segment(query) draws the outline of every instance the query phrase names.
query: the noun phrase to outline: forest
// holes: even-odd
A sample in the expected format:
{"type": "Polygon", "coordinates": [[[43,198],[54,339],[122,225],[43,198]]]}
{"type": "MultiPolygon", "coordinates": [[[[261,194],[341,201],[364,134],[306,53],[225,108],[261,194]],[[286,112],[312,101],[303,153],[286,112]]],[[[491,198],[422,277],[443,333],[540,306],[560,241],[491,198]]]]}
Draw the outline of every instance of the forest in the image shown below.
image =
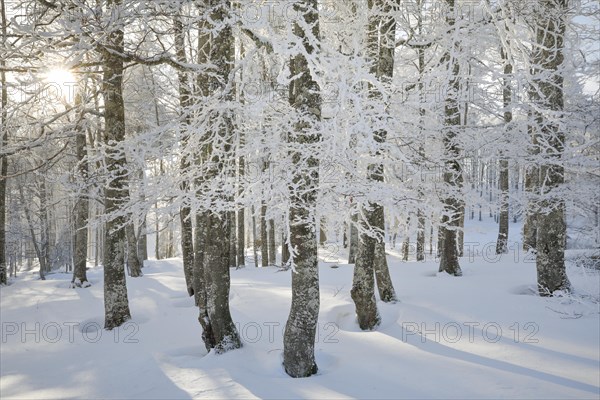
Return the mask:
{"type": "Polygon", "coordinates": [[[0,111],[0,397],[11,398],[599,398],[600,389],[600,3],[591,0],[1,0],[0,111]]]}

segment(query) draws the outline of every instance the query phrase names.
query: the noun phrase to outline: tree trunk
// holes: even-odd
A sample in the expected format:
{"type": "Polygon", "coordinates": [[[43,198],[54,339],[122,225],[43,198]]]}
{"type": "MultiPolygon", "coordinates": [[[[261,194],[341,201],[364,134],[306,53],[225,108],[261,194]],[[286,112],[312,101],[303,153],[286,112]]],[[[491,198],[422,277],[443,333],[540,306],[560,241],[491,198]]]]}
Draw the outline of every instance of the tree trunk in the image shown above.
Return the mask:
{"type": "Polygon", "coordinates": [[[126,248],[127,252],[126,256],[129,273],[130,277],[141,277],[143,274],[141,269],[141,265],[140,260],[137,253],[138,246],[137,245],[137,238],[135,234],[135,228],[133,222],[129,222],[125,227],[126,243],[126,248]]]}
{"type": "MultiPolygon", "coordinates": [[[[566,273],[564,255],[566,239],[565,208],[564,200],[555,193],[564,184],[564,170],[562,159],[564,150],[565,136],[558,121],[547,118],[539,112],[533,129],[539,143],[545,144],[539,151],[541,163],[540,167],[541,197],[539,212],[537,216],[536,261],[538,286],[540,295],[545,296],[560,290],[570,290],[570,283],[566,273]]],[[[567,0],[540,0],[541,12],[535,15],[535,27],[536,41],[532,50],[533,82],[531,92],[533,102],[540,108],[558,114],[560,119],[564,107],[563,78],[561,69],[564,58],[563,54],[565,30],[565,18],[567,18],[567,0]]]]}
{"type": "MultiPolygon", "coordinates": [[[[4,152],[0,150],[0,285],[7,284],[6,242],[6,196],[8,165],[8,159],[4,152]]],[[[0,127],[0,146],[3,150],[8,144],[7,112],[8,100],[8,95],[5,72],[3,68],[5,65],[5,56],[0,56],[0,86],[1,94],[0,127]]],[[[5,5],[5,1],[2,0],[1,7],[2,43],[3,48],[7,38],[7,23],[5,5]]]]}
{"type": "MultiPolygon", "coordinates": [[[[316,373],[318,368],[315,360],[314,349],[320,301],[319,288],[317,227],[316,214],[319,163],[318,159],[310,155],[306,157],[298,152],[292,152],[292,184],[289,188],[291,196],[290,201],[290,240],[295,252],[292,258],[292,300],[290,312],[285,328],[283,342],[283,362],[286,373],[292,377],[307,377],[316,373]]],[[[313,78],[303,51],[293,56],[289,64],[291,80],[289,90],[289,103],[303,116],[301,121],[295,123],[293,135],[288,135],[288,139],[294,144],[308,150],[320,140],[320,135],[316,133],[308,133],[321,120],[321,99],[317,82],[313,78]]],[[[311,55],[320,50],[314,48],[305,30],[310,28],[312,37],[319,38],[318,0],[300,0],[293,5],[297,20],[293,24],[293,34],[302,40],[305,53],[311,55]]]]}
{"type": "Polygon", "coordinates": [[[224,215],[209,212],[207,216],[207,235],[205,236],[204,269],[207,303],[207,312],[214,339],[214,348],[216,353],[221,353],[241,347],[241,342],[236,328],[232,320],[229,308],[230,274],[229,265],[229,248],[222,245],[225,241],[227,227],[223,222],[224,215]]]}
{"type": "MultiPolygon", "coordinates": [[[[128,301],[124,263],[125,232],[123,227],[127,224],[122,215],[113,215],[127,199],[128,195],[125,191],[127,187],[126,178],[123,173],[126,169],[125,155],[118,149],[111,146],[106,151],[105,161],[109,176],[105,191],[105,212],[112,217],[106,223],[104,246],[104,285],[105,329],[110,330],[119,326],[131,318],[128,301]]],[[[111,26],[107,40],[111,47],[110,51],[106,49],[102,50],[103,60],[103,91],[105,108],[104,112],[105,128],[105,141],[108,145],[124,141],[125,131],[125,114],[122,89],[123,73],[123,60],[117,55],[124,52],[124,35],[123,30],[111,26]]],[[[120,16],[121,0],[108,0],[107,5],[110,10],[109,14],[120,16]]]]}
{"type": "Polygon", "coordinates": [[[254,263],[256,268],[258,268],[258,248],[259,240],[257,234],[257,228],[255,212],[254,206],[253,205],[251,210],[252,216],[252,229],[253,249],[254,263]]]}
{"type": "Polygon", "coordinates": [[[199,309],[199,314],[198,319],[202,328],[202,339],[208,352],[215,347],[216,343],[212,328],[212,325],[208,314],[206,285],[204,256],[206,249],[207,225],[208,217],[208,213],[197,213],[195,217],[194,254],[193,275],[192,273],[193,283],[193,291],[196,305],[199,309]]]}
{"type": "Polygon", "coordinates": [[[375,238],[370,237],[363,233],[360,238],[354,271],[351,293],[351,297],[354,302],[359,326],[363,330],[371,330],[377,327],[381,320],[377,307],[374,289],[375,285],[374,276],[375,250],[377,242],[375,238]]]}
{"type": "Polygon", "coordinates": [[[508,164],[508,160],[504,159],[500,161],[500,169],[499,174],[501,197],[500,202],[499,231],[496,246],[496,253],[499,254],[508,253],[508,242],[509,220],[508,200],[509,192],[508,194],[509,187],[508,164]]]}
{"type": "Polygon", "coordinates": [[[355,223],[358,223],[358,214],[353,214],[351,218],[350,229],[350,238],[349,253],[348,264],[354,264],[356,261],[356,254],[357,252],[359,239],[358,230],[355,223]]]}
{"type": "MultiPolygon", "coordinates": [[[[242,346],[236,327],[232,320],[229,307],[230,277],[230,232],[235,230],[235,221],[231,217],[231,212],[219,210],[206,212],[202,222],[196,225],[205,226],[204,243],[196,244],[200,249],[195,253],[198,258],[202,252],[202,268],[206,300],[199,302],[200,314],[199,319],[203,329],[203,336],[206,347],[213,347],[216,353],[222,353],[242,346]]],[[[231,101],[232,93],[229,87],[234,60],[234,44],[231,24],[227,21],[231,7],[229,0],[221,0],[211,6],[209,19],[202,22],[199,34],[199,47],[206,45],[198,55],[199,61],[208,61],[214,65],[214,74],[201,75],[204,92],[212,96],[218,96],[224,103],[231,101]],[[208,49],[208,60],[201,60],[206,54],[208,49]]],[[[229,173],[224,169],[228,158],[233,152],[230,144],[234,134],[233,114],[228,110],[219,111],[218,118],[222,121],[216,129],[216,140],[224,144],[222,153],[212,153],[210,146],[203,148],[203,159],[210,159],[209,167],[203,179],[210,181],[222,178],[229,173]]],[[[228,198],[219,198],[218,202],[232,201],[228,198]]]]}
{"type": "Polygon", "coordinates": [[[235,210],[227,211],[228,227],[228,244],[229,242],[228,251],[229,267],[233,268],[237,267],[237,253],[236,246],[237,242],[236,237],[237,228],[236,219],[236,214],[235,210]]]}
{"type": "Polygon", "coordinates": [[[422,210],[423,209],[418,209],[417,216],[417,231],[416,254],[416,261],[424,261],[425,257],[425,215],[422,210]]]}
{"type": "MultiPolygon", "coordinates": [[[[191,212],[189,204],[186,200],[180,208],[181,242],[184,274],[188,295],[190,296],[194,295],[193,284],[194,254],[193,241],[193,230],[191,212]]],[[[189,139],[189,132],[191,105],[192,105],[191,90],[187,72],[183,70],[178,70],[180,115],[182,126],[182,133],[181,146],[186,149],[189,139]]],[[[185,35],[181,18],[178,14],[174,19],[174,41],[177,61],[183,64],[187,63],[185,47],[185,35]]],[[[189,172],[191,165],[188,155],[184,154],[181,159],[180,168],[182,176],[186,176],[189,172]]],[[[181,182],[180,187],[181,191],[185,194],[189,192],[190,188],[190,184],[188,180],[184,178],[181,182]]],[[[182,10],[180,6],[179,10],[180,14],[182,10]]]]}
{"type": "Polygon", "coordinates": [[[404,230],[403,241],[401,249],[402,251],[402,260],[406,262],[407,262],[409,257],[410,237],[410,217],[407,217],[406,224],[404,230]]]}
{"type": "MultiPolygon", "coordinates": [[[[84,183],[81,187],[81,192],[75,204],[75,224],[74,265],[72,283],[72,287],[88,287],[90,284],[87,279],[87,275],[86,271],[87,267],[88,231],[89,202],[86,182],[89,174],[89,167],[87,157],[86,134],[78,122],[76,128],[77,131],[75,139],[77,160],[78,160],[78,170],[80,177],[84,183]]],[[[76,103],[80,103],[80,97],[76,96],[76,103]]],[[[83,117],[84,116],[80,116],[80,121],[83,117]]]]}
{"type": "MultiPolygon", "coordinates": [[[[380,321],[374,294],[374,283],[373,274],[377,272],[377,282],[382,300],[391,301],[395,299],[395,294],[389,274],[385,251],[385,223],[383,206],[376,203],[371,203],[363,209],[364,219],[363,228],[374,230],[375,238],[365,233],[360,235],[353,280],[351,295],[354,302],[360,328],[364,330],[374,329],[380,321]]],[[[390,7],[379,1],[370,0],[368,4],[371,15],[369,16],[367,52],[373,61],[370,72],[381,81],[390,82],[393,75],[396,22],[394,18],[389,15],[382,16],[378,15],[381,11],[390,12],[390,7]]],[[[373,182],[383,182],[383,164],[369,164],[368,169],[368,179],[373,182]]],[[[374,141],[380,145],[385,142],[387,134],[386,130],[378,130],[373,133],[374,141]]],[[[381,93],[371,86],[369,96],[374,99],[380,99],[381,93]]],[[[375,156],[381,155],[381,149],[376,149],[375,156]]]]}
{"type": "Polygon", "coordinates": [[[267,222],[266,219],[266,205],[264,200],[261,205],[260,222],[260,233],[261,255],[261,263],[262,267],[266,267],[269,265],[268,248],[267,222]]]}
{"type": "Polygon", "coordinates": [[[375,258],[374,262],[376,282],[381,301],[386,302],[395,302],[397,299],[389,271],[385,250],[385,241],[381,241],[375,244],[374,256],[375,258]]]}
{"type": "MultiPolygon", "coordinates": [[[[443,135],[443,141],[445,153],[443,180],[449,191],[459,191],[462,187],[462,173],[459,160],[460,152],[457,141],[458,128],[460,130],[461,120],[458,98],[460,88],[459,63],[456,57],[460,52],[458,43],[453,42],[445,55],[445,59],[448,63],[450,74],[447,93],[444,106],[445,116],[443,135]]],[[[457,235],[460,224],[460,207],[461,201],[457,198],[458,194],[449,193],[443,201],[444,207],[444,213],[442,217],[442,223],[439,228],[441,241],[439,241],[440,261],[439,271],[456,276],[463,275],[459,263],[459,253],[457,239],[457,235]]],[[[446,22],[451,32],[455,31],[454,6],[454,0],[446,0],[449,9],[446,15],[446,22]]],[[[455,38],[454,34],[448,35],[455,38]]]]}
{"type": "MultiPolygon", "coordinates": [[[[245,239],[245,209],[243,206],[239,206],[237,214],[237,267],[245,267],[245,246],[246,248],[245,239]]],[[[245,162],[244,157],[239,157],[239,167],[238,171],[239,177],[239,185],[240,185],[238,193],[241,195],[243,190],[242,185],[244,180],[245,168],[245,162]]]]}
{"type": "Polygon", "coordinates": [[[275,229],[275,223],[273,219],[269,219],[268,224],[268,242],[269,264],[275,266],[276,264],[276,252],[275,229]]]}
{"type": "MultiPolygon", "coordinates": [[[[504,157],[500,161],[499,175],[500,199],[499,230],[496,247],[496,254],[508,253],[509,216],[509,161],[504,157]]],[[[504,48],[501,48],[501,55],[504,62],[503,91],[503,101],[504,113],[503,117],[506,131],[510,130],[512,118],[511,104],[512,96],[511,78],[512,70],[512,65],[508,60],[508,56],[504,48]]]]}
{"type": "Polygon", "coordinates": [[[286,228],[287,228],[285,223],[284,223],[282,231],[282,256],[281,267],[283,268],[287,268],[289,263],[290,255],[288,244],[288,240],[286,228]]]}

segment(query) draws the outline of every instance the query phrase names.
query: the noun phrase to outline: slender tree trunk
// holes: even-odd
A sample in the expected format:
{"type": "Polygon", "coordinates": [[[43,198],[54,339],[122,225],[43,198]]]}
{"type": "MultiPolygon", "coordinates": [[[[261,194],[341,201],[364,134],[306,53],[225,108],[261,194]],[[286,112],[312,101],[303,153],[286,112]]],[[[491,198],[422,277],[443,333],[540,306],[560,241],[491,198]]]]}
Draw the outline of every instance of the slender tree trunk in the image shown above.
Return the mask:
{"type": "MultiPolygon", "coordinates": [[[[461,122],[458,99],[460,87],[459,63],[456,57],[460,51],[458,43],[452,42],[452,50],[448,49],[445,56],[450,70],[450,77],[448,83],[448,89],[444,105],[445,117],[443,140],[445,151],[445,169],[443,175],[443,180],[447,187],[457,192],[462,188],[462,173],[459,160],[460,152],[457,141],[457,135],[461,122]]],[[[443,200],[444,206],[444,213],[442,217],[442,223],[439,228],[441,241],[439,241],[440,261],[439,271],[456,276],[463,275],[459,263],[459,252],[457,240],[457,235],[460,224],[460,207],[461,201],[457,198],[458,194],[450,194],[443,200]]],[[[446,22],[451,32],[455,31],[454,6],[454,0],[445,0],[449,8],[446,18],[446,22]]],[[[454,37],[454,34],[448,36],[454,37]]]]}
{"type": "Polygon", "coordinates": [[[375,277],[378,290],[381,301],[386,302],[395,302],[397,299],[394,287],[393,286],[389,270],[385,250],[385,241],[380,241],[375,245],[374,256],[375,277]]]}
{"type": "MultiPolygon", "coordinates": [[[[499,230],[496,247],[496,254],[508,253],[509,216],[509,161],[505,156],[500,161],[499,175],[500,197],[499,230]]],[[[501,47],[501,56],[504,62],[503,91],[503,103],[504,113],[503,117],[506,131],[510,130],[512,118],[511,104],[512,96],[511,78],[512,72],[512,65],[508,59],[505,49],[501,47]]]]}
{"type": "MultiPolygon", "coordinates": [[[[76,127],[77,132],[75,137],[76,147],[76,152],[78,163],[78,171],[83,183],[80,195],[75,204],[75,223],[74,264],[72,283],[72,287],[88,287],[90,284],[87,279],[87,275],[86,271],[87,267],[88,231],[89,203],[87,187],[86,183],[89,173],[89,167],[87,157],[86,135],[78,120],[76,127]]],[[[76,104],[80,105],[80,96],[76,96],[76,104]]],[[[80,116],[80,121],[84,116],[80,116]]]]}
{"type": "Polygon", "coordinates": [[[125,227],[126,243],[126,249],[127,253],[126,256],[129,273],[130,277],[141,277],[143,274],[141,269],[141,265],[140,260],[137,253],[138,248],[137,243],[137,238],[135,234],[135,228],[133,222],[129,222],[125,227]]]}
{"type": "MultiPolygon", "coordinates": [[[[245,209],[243,206],[239,206],[237,213],[237,267],[245,267],[245,246],[246,248],[245,239],[245,209]]],[[[238,169],[239,179],[239,190],[238,192],[241,196],[243,189],[242,185],[244,181],[245,167],[245,160],[243,156],[239,158],[239,165],[238,169]]]]}
{"type": "MultiPolygon", "coordinates": [[[[7,280],[6,247],[6,196],[8,165],[8,159],[2,150],[8,145],[8,131],[7,124],[8,120],[7,116],[8,96],[6,81],[6,76],[3,68],[6,64],[4,54],[0,58],[0,81],[1,99],[0,122],[0,285],[7,284],[7,280]]],[[[0,0],[1,10],[2,46],[3,48],[7,38],[7,23],[5,5],[5,0],[0,0]]]]}
{"type": "Polygon", "coordinates": [[[357,214],[353,214],[351,218],[350,229],[350,236],[349,255],[348,264],[354,264],[356,261],[356,254],[357,252],[359,239],[358,230],[355,223],[358,223],[358,218],[357,214]]]}
{"type": "Polygon", "coordinates": [[[253,246],[253,250],[254,262],[256,269],[258,266],[258,250],[259,240],[257,234],[257,228],[255,212],[254,206],[252,206],[252,211],[251,209],[252,217],[252,230],[253,246]]]}
{"type": "Polygon", "coordinates": [[[424,261],[425,257],[425,215],[420,208],[417,213],[417,231],[416,254],[416,261],[424,261]]]}
{"type": "Polygon", "coordinates": [[[228,251],[229,261],[229,268],[237,268],[237,251],[236,247],[237,241],[236,232],[237,234],[236,214],[235,210],[227,211],[228,221],[228,229],[229,237],[228,235],[229,245],[228,251]]]}
{"type": "MultiPolygon", "coordinates": [[[[559,122],[538,113],[534,127],[534,132],[538,143],[545,143],[539,151],[540,168],[541,196],[539,212],[537,216],[536,261],[538,286],[540,295],[546,296],[560,290],[570,290],[570,283],[566,274],[564,254],[566,239],[565,208],[564,200],[555,193],[564,184],[564,168],[562,162],[565,138],[559,122]]],[[[565,17],[567,18],[567,0],[540,0],[541,12],[534,16],[536,41],[532,50],[533,82],[531,91],[532,99],[539,108],[550,111],[560,119],[564,107],[563,78],[561,68],[564,58],[565,17]]]]}
{"type": "MultiPolygon", "coordinates": [[[[127,187],[126,176],[122,173],[127,170],[125,156],[120,150],[110,146],[106,152],[106,165],[109,175],[109,180],[105,189],[105,212],[111,217],[106,224],[104,244],[104,283],[105,329],[110,330],[119,326],[131,318],[128,301],[125,272],[124,268],[125,224],[124,217],[120,215],[113,215],[127,199],[128,195],[125,191],[127,187]]],[[[103,57],[103,91],[105,108],[104,112],[105,128],[105,142],[109,144],[123,141],[125,136],[125,115],[122,86],[123,76],[123,61],[116,53],[120,54],[124,53],[124,34],[122,30],[112,26],[107,38],[112,50],[104,49],[102,53],[103,57]]],[[[108,0],[107,5],[111,15],[121,16],[122,0],[108,0]]]]}
{"type": "Polygon", "coordinates": [[[261,204],[260,223],[260,233],[261,255],[261,266],[266,267],[269,265],[268,248],[267,221],[266,220],[266,204],[263,200],[261,204]]]}
{"type": "Polygon", "coordinates": [[[17,185],[21,201],[24,206],[23,208],[26,219],[31,237],[31,242],[33,245],[35,252],[40,264],[39,273],[41,280],[45,280],[46,259],[38,243],[37,238],[35,233],[35,229],[32,216],[30,211],[26,203],[22,185],[17,185]]]}
{"type": "Polygon", "coordinates": [[[275,266],[276,264],[276,252],[275,229],[275,223],[273,219],[269,219],[268,224],[268,242],[269,264],[275,266]]]}
{"type": "Polygon", "coordinates": [[[404,234],[402,246],[401,251],[402,249],[402,260],[406,262],[407,262],[409,257],[410,237],[410,217],[407,217],[406,224],[404,228],[404,234]]]}
{"type": "MultiPolygon", "coordinates": [[[[292,377],[307,377],[316,373],[318,368],[315,360],[314,349],[320,302],[318,262],[317,222],[315,218],[318,182],[319,160],[311,155],[307,157],[298,152],[292,152],[292,164],[293,162],[290,207],[290,242],[296,252],[293,256],[292,287],[292,300],[290,312],[285,328],[283,342],[283,362],[286,373],[292,377]]],[[[290,74],[289,103],[303,116],[302,121],[296,122],[293,135],[288,135],[288,140],[306,150],[306,154],[311,154],[310,148],[320,141],[320,134],[311,132],[321,120],[321,99],[318,84],[313,78],[304,54],[312,55],[319,51],[308,39],[309,31],[313,38],[319,38],[319,17],[317,0],[301,0],[294,3],[294,11],[297,19],[293,22],[293,33],[302,40],[303,52],[295,55],[290,61],[290,74]]]]}
{"type": "Polygon", "coordinates": [[[285,231],[282,234],[282,260],[281,267],[285,269],[288,265],[288,263],[290,258],[290,254],[288,244],[288,239],[286,234],[285,231]]]}
{"type": "MultiPolygon", "coordinates": [[[[181,243],[184,274],[188,295],[190,296],[194,295],[193,284],[194,252],[193,243],[193,231],[191,211],[189,204],[186,200],[180,208],[181,243]]],[[[191,90],[187,72],[183,70],[178,70],[179,92],[179,99],[182,136],[181,145],[186,149],[189,138],[190,115],[192,102],[191,97],[191,90]]],[[[183,64],[187,63],[185,47],[185,35],[180,15],[176,15],[174,19],[174,41],[177,61],[183,64]]],[[[188,155],[184,154],[181,160],[180,167],[182,176],[185,177],[189,172],[191,165],[188,155]]],[[[184,178],[181,182],[180,187],[183,193],[188,193],[190,189],[190,185],[188,180],[184,178]]],[[[179,13],[183,10],[180,6],[179,13]]]]}

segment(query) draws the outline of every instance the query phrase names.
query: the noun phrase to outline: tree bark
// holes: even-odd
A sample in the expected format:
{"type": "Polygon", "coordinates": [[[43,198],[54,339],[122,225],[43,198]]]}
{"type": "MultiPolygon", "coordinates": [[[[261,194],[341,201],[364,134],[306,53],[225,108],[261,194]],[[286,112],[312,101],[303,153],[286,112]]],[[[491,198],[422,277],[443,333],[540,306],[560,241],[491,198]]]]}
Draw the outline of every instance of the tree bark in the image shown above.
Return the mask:
{"type": "MultiPolygon", "coordinates": [[[[317,227],[316,214],[319,160],[311,155],[305,156],[296,150],[292,155],[292,183],[289,188],[291,194],[290,205],[290,242],[295,251],[292,258],[293,265],[292,276],[292,300],[290,312],[285,328],[283,342],[283,362],[286,373],[292,377],[307,377],[316,373],[318,368],[315,360],[314,349],[320,301],[319,288],[317,227]]],[[[310,131],[321,120],[321,100],[318,83],[312,77],[308,62],[303,53],[297,53],[290,61],[290,73],[289,102],[302,116],[302,120],[295,123],[293,134],[288,135],[288,140],[294,144],[306,149],[320,141],[320,134],[310,131]]],[[[305,53],[311,55],[318,51],[308,39],[308,35],[319,39],[318,0],[300,0],[293,5],[296,19],[293,24],[293,31],[296,37],[301,38],[305,53]]]]}
{"type": "MultiPolygon", "coordinates": [[[[376,203],[371,203],[362,210],[365,220],[362,224],[363,228],[373,231],[370,235],[364,232],[360,236],[356,259],[351,296],[354,302],[360,328],[364,330],[374,329],[379,323],[380,319],[374,294],[374,282],[373,274],[377,271],[377,282],[382,300],[391,301],[395,299],[395,294],[389,274],[385,251],[385,223],[383,206],[376,203]]],[[[390,81],[393,76],[396,22],[394,18],[390,15],[381,16],[381,12],[390,12],[390,8],[385,3],[378,0],[369,0],[368,5],[370,14],[369,18],[367,51],[372,62],[370,70],[380,81],[390,81]]],[[[373,182],[384,182],[384,171],[383,164],[369,164],[367,169],[368,179],[373,182]]],[[[374,141],[380,145],[385,142],[387,134],[386,130],[378,130],[372,133],[374,141]]],[[[369,98],[376,99],[381,98],[381,92],[370,86],[369,98]]],[[[381,150],[377,149],[374,156],[381,156],[381,150]]]]}
{"type": "Polygon", "coordinates": [[[351,218],[350,229],[350,236],[349,253],[348,264],[354,264],[356,261],[356,256],[358,245],[359,239],[358,230],[355,223],[358,223],[358,216],[354,213],[351,218]]]}
{"type": "Polygon", "coordinates": [[[268,224],[268,242],[269,264],[275,266],[276,264],[276,252],[275,229],[275,223],[273,219],[269,219],[268,224]]]}
{"type": "MultiPolygon", "coordinates": [[[[456,55],[460,52],[458,43],[452,42],[452,52],[449,48],[444,57],[450,70],[450,77],[448,83],[448,88],[444,106],[445,116],[443,135],[443,143],[445,151],[445,167],[443,175],[443,180],[449,190],[456,192],[461,190],[463,181],[461,168],[459,160],[460,152],[457,141],[457,135],[461,122],[458,98],[460,88],[459,65],[456,55]]],[[[463,275],[459,263],[459,252],[457,240],[457,235],[460,224],[460,202],[458,193],[451,193],[443,200],[444,208],[444,213],[442,217],[442,223],[439,228],[440,232],[440,240],[438,244],[440,253],[440,262],[439,271],[456,276],[463,275]]],[[[445,0],[449,8],[446,18],[446,23],[451,32],[455,31],[454,0],[445,0]]],[[[452,33],[450,37],[456,37],[452,33]]]]}
{"type": "MultiPolygon", "coordinates": [[[[184,201],[184,204],[180,208],[181,244],[184,274],[188,295],[192,297],[194,293],[193,276],[194,262],[193,231],[191,211],[188,201],[184,201]]],[[[178,70],[180,115],[182,127],[182,147],[186,148],[189,138],[190,115],[192,102],[190,84],[187,72],[183,70],[178,70]]],[[[187,59],[185,48],[185,35],[182,21],[180,15],[176,15],[174,19],[174,41],[177,61],[185,65],[187,59]]],[[[180,166],[181,174],[185,177],[189,172],[191,165],[188,155],[184,154],[181,159],[180,166]]],[[[189,192],[190,188],[190,182],[185,178],[181,180],[180,189],[184,194],[189,192]]],[[[179,7],[180,14],[183,7],[179,7]]]]}
{"type": "MultiPolygon", "coordinates": [[[[509,161],[505,156],[500,161],[499,171],[500,201],[499,230],[496,247],[496,254],[508,253],[509,216],[509,161]]],[[[501,47],[501,56],[504,62],[503,79],[503,105],[504,111],[503,118],[505,125],[507,131],[511,129],[512,113],[511,109],[512,95],[511,79],[512,71],[512,65],[509,60],[505,49],[501,47]]]]}
{"type": "MultiPolygon", "coordinates": [[[[89,203],[87,185],[87,181],[89,173],[89,167],[87,157],[86,135],[78,120],[76,127],[76,135],[75,139],[76,149],[76,154],[78,162],[78,171],[83,184],[82,185],[81,192],[75,204],[75,224],[74,265],[72,283],[72,287],[88,287],[90,284],[87,279],[87,259],[88,237],[88,231],[89,203]]],[[[80,96],[76,96],[76,104],[80,102],[80,96]]],[[[83,116],[78,117],[81,120],[83,116]]]]}
{"type": "MultiPolygon", "coordinates": [[[[104,245],[104,285],[105,329],[110,330],[119,326],[131,318],[128,301],[124,263],[125,229],[126,222],[121,214],[117,213],[120,207],[127,199],[127,184],[125,175],[126,165],[125,155],[119,150],[113,147],[109,147],[106,152],[105,162],[110,177],[105,189],[105,212],[112,217],[106,222],[104,245]]],[[[107,34],[107,44],[112,50],[105,49],[102,51],[103,61],[103,82],[105,133],[104,141],[109,145],[123,141],[125,134],[125,113],[122,93],[123,69],[123,61],[117,54],[124,53],[124,34],[122,29],[114,28],[107,34]]],[[[121,15],[122,0],[108,0],[107,5],[111,15],[121,15]]]]}
{"type": "MultiPolygon", "coordinates": [[[[0,285],[7,284],[7,278],[6,247],[6,196],[8,165],[8,159],[4,152],[0,152],[0,285]]],[[[8,100],[8,91],[6,83],[6,76],[3,68],[5,65],[5,55],[0,56],[0,88],[1,92],[0,96],[1,100],[0,121],[0,146],[3,150],[8,144],[7,112],[8,100]]],[[[5,1],[1,0],[1,10],[2,46],[3,48],[7,38],[7,23],[5,5],[5,1]]]]}
{"type": "MultiPolygon", "coordinates": [[[[206,230],[203,236],[204,243],[198,243],[202,256],[203,280],[206,296],[205,313],[201,306],[199,319],[204,331],[203,335],[206,347],[213,347],[216,353],[222,353],[242,346],[237,330],[232,320],[229,308],[230,274],[230,232],[235,229],[235,222],[231,217],[231,212],[220,210],[205,212],[203,220],[206,230]]],[[[232,93],[229,87],[234,61],[234,40],[231,26],[228,21],[231,5],[229,0],[221,0],[210,3],[209,18],[201,23],[199,46],[208,45],[198,55],[199,60],[206,55],[214,67],[214,74],[203,75],[203,88],[206,94],[220,98],[224,102],[231,101],[232,93]]],[[[218,116],[222,122],[216,129],[216,140],[223,144],[223,153],[213,152],[209,147],[202,149],[206,156],[202,159],[210,159],[209,167],[203,179],[216,180],[228,174],[225,168],[228,161],[227,157],[233,153],[231,143],[234,133],[233,116],[231,110],[222,110],[218,116]]],[[[218,202],[230,202],[230,198],[219,198],[218,202]]]]}
{"type": "Polygon", "coordinates": [[[137,253],[138,248],[137,243],[137,238],[135,233],[135,229],[134,225],[132,221],[127,223],[125,228],[126,242],[126,252],[127,250],[126,259],[130,277],[139,277],[143,276],[140,260],[137,253]]]}
{"type": "MultiPolygon", "coordinates": [[[[566,272],[564,254],[566,240],[565,201],[554,192],[564,184],[564,170],[562,159],[564,150],[565,136],[558,121],[542,116],[541,112],[537,115],[534,131],[538,143],[544,143],[544,148],[539,148],[540,172],[540,180],[543,184],[540,189],[541,200],[537,217],[536,260],[537,276],[539,292],[542,296],[552,295],[556,291],[570,291],[570,284],[566,272]]],[[[564,58],[563,52],[567,13],[567,0],[540,0],[540,13],[535,16],[535,32],[536,40],[532,50],[533,82],[531,92],[533,102],[540,109],[550,111],[560,118],[564,107],[563,78],[561,68],[564,58]]]]}
{"type": "Polygon", "coordinates": [[[267,223],[266,218],[266,204],[263,200],[261,204],[260,221],[260,234],[261,256],[261,266],[266,268],[269,264],[268,245],[267,223]]]}
{"type": "MultiPolygon", "coordinates": [[[[237,213],[237,267],[245,267],[245,249],[246,245],[245,240],[245,209],[243,206],[239,206],[237,213]]],[[[239,189],[238,193],[241,195],[243,190],[242,185],[244,180],[245,168],[245,160],[243,156],[239,158],[239,165],[238,169],[239,179],[239,189]]]]}

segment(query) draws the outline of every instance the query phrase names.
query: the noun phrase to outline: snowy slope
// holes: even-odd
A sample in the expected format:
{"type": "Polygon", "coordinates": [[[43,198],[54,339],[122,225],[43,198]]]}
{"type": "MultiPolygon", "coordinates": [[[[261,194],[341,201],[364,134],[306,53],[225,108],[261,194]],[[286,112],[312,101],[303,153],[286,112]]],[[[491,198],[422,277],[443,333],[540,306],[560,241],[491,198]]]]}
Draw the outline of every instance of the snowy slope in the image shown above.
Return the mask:
{"type": "MultiPolygon", "coordinates": [[[[600,362],[598,292],[600,285],[598,273],[570,266],[569,273],[578,296],[548,299],[535,296],[535,265],[516,251],[492,263],[491,255],[466,257],[462,261],[464,277],[458,278],[437,274],[436,261],[403,263],[395,256],[389,255],[391,273],[400,303],[379,305],[383,323],[377,331],[361,333],[356,324],[350,294],[353,267],[335,261],[346,257],[341,251],[331,256],[331,249],[322,252],[321,277],[321,308],[316,349],[319,375],[305,379],[290,379],[281,369],[282,334],[290,304],[290,272],[280,272],[274,268],[232,270],[231,308],[244,342],[244,348],[219,356],[205,353],[193,300],[186,296],[181,263],[178,259],[149,262],[143,278],[127,279],[133,321],[113,332],[103,331],[102,269],[90,269],[91,289],[69,289],[70,275],[54,274],[41,282],[30,272],[1,290],[1,321],[2,325],[0,397],[7,398],[433,398],[596,398],[600,397],[600,362]]],[[[489,240],[486,233],[467,227],[468,237],[477,237],[482,244],[489,240]]]]}

